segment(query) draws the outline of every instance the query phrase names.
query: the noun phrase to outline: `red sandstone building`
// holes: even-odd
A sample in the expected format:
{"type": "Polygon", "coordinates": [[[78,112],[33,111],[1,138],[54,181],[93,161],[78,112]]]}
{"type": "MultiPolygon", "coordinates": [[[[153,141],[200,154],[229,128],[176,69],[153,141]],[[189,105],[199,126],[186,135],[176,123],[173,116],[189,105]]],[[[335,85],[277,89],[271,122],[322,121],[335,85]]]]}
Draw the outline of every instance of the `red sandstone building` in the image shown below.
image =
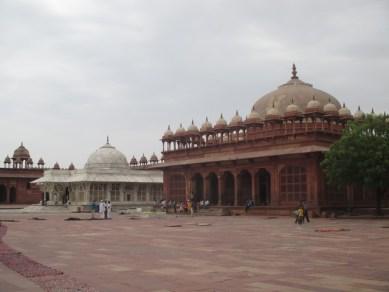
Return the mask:
{"type": "MultiPolygon", "coordinates": [[[[289,81],[257,100],[245,121],[237,112],[228,124],[221,114],[220,119],[213,125],[207,119],[199,129],[193,122],[186,130],[181,125],[174,134],[169,127],[162,138],[164,162],[156,167],[164,170],[164,192],[168,200],[182,201],[192,197],[195,201],[209,200],[211,204],[219,206],[243,206],[248,199],[254,200],[257,209],[286,214],[303,200],[308,201],[311,209],[317,212],[330,208],[375,207],[375,196],[363,189],[351,188],[336,190],[327,186],[324,175],[320,167],[324,154],[334,142],[340,138],[343,129],[348,120],[364,118],[364,114],[359,109],[353,117],[345,105],[341,106],[337,99],[326,92],[316,89],[310,84],[304,82],[298,78],[294,64],[292,76],[289,81]]],[[[387,196],[382,205],[389,206],[389,200],[387,196]]]]}
{"type": "Polygon", "coordinates": [[[43,176],[44,166],[44,162],[42,158],[38,160],[37,167],[34,167],[32,158],[31,158],[28,150],[22,144],[14,151],[14,154],[11,159],[8,154],[4,161],[4,167],[0,169],[0,204],[28,204],[39,203],[42,199],[42,193],[37,186],[30,183],[34,180],[42,176],[43,176]]]}

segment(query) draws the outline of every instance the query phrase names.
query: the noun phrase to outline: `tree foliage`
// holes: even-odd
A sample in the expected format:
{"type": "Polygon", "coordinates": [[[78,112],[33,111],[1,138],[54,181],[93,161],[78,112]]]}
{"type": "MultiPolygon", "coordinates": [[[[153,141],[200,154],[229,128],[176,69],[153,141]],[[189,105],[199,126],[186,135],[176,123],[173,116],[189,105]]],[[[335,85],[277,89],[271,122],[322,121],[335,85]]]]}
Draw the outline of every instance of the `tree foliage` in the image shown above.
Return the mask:
{"type": "Polygon", "coordinates": [[[321,164],[330,184],[341,186],[352,184],[366,187],[376,191],[377,199],[377,213],[380,213],[380,202],[383,191],[389,187],[389,118],[385,115],[369,115],[362,120],[349,122],[346,127],[342,136],[338,141],[331,146],[330,151],[325,154],[325,158],[321,164]]]}

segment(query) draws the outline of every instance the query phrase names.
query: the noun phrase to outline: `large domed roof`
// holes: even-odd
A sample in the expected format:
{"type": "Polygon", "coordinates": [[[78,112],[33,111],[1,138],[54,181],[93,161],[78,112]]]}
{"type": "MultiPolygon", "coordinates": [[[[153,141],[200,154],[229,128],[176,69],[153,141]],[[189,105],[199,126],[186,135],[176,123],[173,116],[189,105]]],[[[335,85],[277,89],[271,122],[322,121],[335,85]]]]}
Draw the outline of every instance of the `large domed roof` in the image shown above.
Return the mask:
{"type": "Polygon", "coordinates": [[[315,95],[315,100],[319,102],[323,106],[328,103],[329,98],[335,105],[339,111],[341,107],[340,103],[331,95],[321,90],[314,88],[312,84],[306,83],[298,78],[295,65],[293,64],[292,78],[288,82],[279,86],[278,89],[268,93],[256,101],[253,108],[260,114],[261,118],[264,118],[268,109],[274,106],[282,116],[286,111],[286,109],[293,99],[294,102],[301,110],[305,110],[308,103],[315,95]]]}
{"type": "Polygon", "coordinates": [[[93,153],[89,157],[85,165],[85,169],[124,169],[128,169],[129,167],[126,156],[111,145],[110,146],[109,142],[107,138],[107,143],[98,149],[93,153]]]}

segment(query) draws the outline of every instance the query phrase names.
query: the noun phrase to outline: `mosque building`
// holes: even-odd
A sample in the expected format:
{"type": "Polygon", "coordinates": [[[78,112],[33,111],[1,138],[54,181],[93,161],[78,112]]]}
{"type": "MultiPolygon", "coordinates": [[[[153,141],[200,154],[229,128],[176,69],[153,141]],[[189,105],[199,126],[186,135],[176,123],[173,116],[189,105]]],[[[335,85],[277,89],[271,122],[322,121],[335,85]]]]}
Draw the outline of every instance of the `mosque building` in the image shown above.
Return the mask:
{"type": "Polygon", "coordinates": [[[37,164],[35,166],[27,148],[22,143],[14,152],[12,158],[7,155],[4,160],[4,165],[0,169],[0,204],[29,204],[38,203],[43,199],[42,194],[38,187],[30,183],[43,175],[44,167],[45,164],[42,158],[39,159],[37,164]]]}
{"type": "MultiPolygon", "coordinates": [[[[215,206],[234,208],[244,205],[249,199],[255,203],[256,208],[266,214],[287,214],[302,201],[307,201],[311,209],[318,213],[328,208],[375,207],[375,196],[367,190],[349,187],[340,189],[335,189],[327,185],[320,163],[332,144],[339,139],[348,120],[363,119],[364,113],[359,109],[353,116],[345,104],[341,105],[335,97],[299,79],[294,63],[291,79],[274,90],[260,98],[253,104],[251,111],[245,119],[237,112],[228,123],[222,115],[213,125],[207,117],[199,129],[193,121],[186,130],[182,125],[174,132],[168,127],[162,138],[162,152],[164,162],[154,167],[163,170],[164,193],[167,199],[180,201],[191,198],[196,201],[207,200],[215,206]]],[[[382,204],[389,206],[388,195],[382,204]]]]}
{"type": "MultiPolygon", "coordinates": [[[[54,205],[63,204],[69,201],[75,206],[84,206],[102,200],[107,200],[111,201],[114,208],[120,207],[153,205],[156,201],[160,201],[162,197],[162,172],[158,170],[146,170],[147,166],[150,165],[146,157],[143,155],[138,163],[134,156],[128,164],[126,156],[109,143],[109,139],[107,137],[107,143],[90,155],[83,169],[76,169],[72,163],[68,169],[61,169],[57,163],[53,169],[45,170],[43,177],[36,180],[33,183],[37,184],[45,194],[45,200],[48,205],[54,205]]],[[[158,159],[154,153],[150,159],[151,164],[158,164],[158,159]]]]}

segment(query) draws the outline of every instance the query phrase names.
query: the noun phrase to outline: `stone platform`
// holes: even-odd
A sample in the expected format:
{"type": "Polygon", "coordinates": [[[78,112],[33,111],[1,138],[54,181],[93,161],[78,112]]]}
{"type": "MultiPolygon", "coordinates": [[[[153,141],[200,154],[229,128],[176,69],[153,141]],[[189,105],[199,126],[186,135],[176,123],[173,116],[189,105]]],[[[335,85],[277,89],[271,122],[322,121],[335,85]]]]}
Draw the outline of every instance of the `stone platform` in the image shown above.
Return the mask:
{"type": "MultiPolygon", "coordinates": [[[[217,216],[209,217],[197,216],[193,217],[168,215],[159,217],[143,218],[114,214],[113,220],[94,220],[64,221],[70,214],[43,214],[38,216],[48,220],[31,220],[31,214],[0,214],[0,219],[15,220],[19,222],[2,222],[9,227],[3,240],[6,244],[37,262],[60,271],[66,275],[101,291],[251,291],[366,291],[389,291],[389,227],[388,220],[355,220],[312,219],[310,224],[296,225],[293,217],[217,216]]],[[[72,214],[71,216],[86,220],[90,214],[72,214]]]]}

